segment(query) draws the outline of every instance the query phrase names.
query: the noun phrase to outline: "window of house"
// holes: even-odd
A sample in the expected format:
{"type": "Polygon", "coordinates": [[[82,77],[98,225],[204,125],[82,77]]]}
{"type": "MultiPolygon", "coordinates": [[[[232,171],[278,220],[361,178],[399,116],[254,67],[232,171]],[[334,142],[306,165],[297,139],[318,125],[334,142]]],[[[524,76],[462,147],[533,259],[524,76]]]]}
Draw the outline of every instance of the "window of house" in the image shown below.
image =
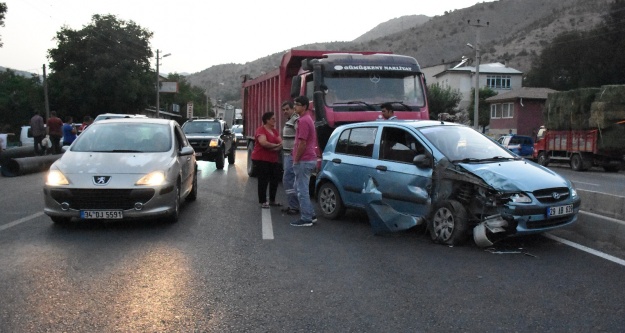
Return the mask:
{"type": "Polygon", "coordinates": [[[514,116],[514,104],[512,103],[501,103],[497,104],[491,104],[490,108],[491,114],[490,113],[491,119],[496,118],[513,118],[514,116]]]}
{"type": "Polygon", "coordinates": [[[487,87],[488,87],[492,89],[511,89],[511,76],[509,75],[487,75],[487,87]]]}

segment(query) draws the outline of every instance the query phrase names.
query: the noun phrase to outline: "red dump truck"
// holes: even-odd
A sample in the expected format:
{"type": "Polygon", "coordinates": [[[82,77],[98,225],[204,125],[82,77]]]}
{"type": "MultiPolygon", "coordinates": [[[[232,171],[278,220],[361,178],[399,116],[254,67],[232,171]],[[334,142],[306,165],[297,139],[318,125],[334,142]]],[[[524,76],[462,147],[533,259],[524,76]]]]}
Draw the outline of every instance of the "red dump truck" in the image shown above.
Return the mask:
{"type": "Polygon", "coordinates": [[[278,68],[257,78],[244,77],[242,84],[242,106],[244,134],[247,142],[248,158],[248,173],[251,177],[255,173],[250,158],[254,145],[254,133],[257,127],[262,126],[262,114],[269,111],[275,112],[277,120],[276,127],[281,131],[285,120],[279,106],[282,102],[305,94],[309,99],[317,133],[319,151],[323,150],[331,133],[338,125],[378,119],[381,113],[380,104],[387,102],[392,102],[395,116],[400,119],[429,119],[424,76],[416,60],[411,57],[382,52],[353,52],[306,50],[291,50],[285,53],[278,68]]]}
{"type": "Polygon", "coordinates": [[[625,121],[621,121],[605,129],[577,130],[557,130],[553,131],[545,128],[539,130],[534,147],[534,158],[539,164],[546,166],[550,163],[568,163],[574,171],[584,171],[594,166],[599,166],[608,172],[617,172],[623,167],[625,152],[625,146],[621,143],[625,134],[625,121]]]}

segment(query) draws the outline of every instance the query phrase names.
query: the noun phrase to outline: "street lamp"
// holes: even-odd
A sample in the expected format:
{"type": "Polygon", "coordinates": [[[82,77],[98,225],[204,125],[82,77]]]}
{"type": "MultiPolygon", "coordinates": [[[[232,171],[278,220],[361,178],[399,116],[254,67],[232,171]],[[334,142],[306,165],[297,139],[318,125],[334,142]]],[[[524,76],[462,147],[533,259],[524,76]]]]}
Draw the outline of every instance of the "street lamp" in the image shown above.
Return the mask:
{"type": "Polygon", "coordinates": [[[163,58],[171,55],[171,53],[166,54],[161,57],[159,57],[159,51],[157,48],[156,53],[156,118],[160,118],[160,81],[159,64],[159,60],[163,58]]]}

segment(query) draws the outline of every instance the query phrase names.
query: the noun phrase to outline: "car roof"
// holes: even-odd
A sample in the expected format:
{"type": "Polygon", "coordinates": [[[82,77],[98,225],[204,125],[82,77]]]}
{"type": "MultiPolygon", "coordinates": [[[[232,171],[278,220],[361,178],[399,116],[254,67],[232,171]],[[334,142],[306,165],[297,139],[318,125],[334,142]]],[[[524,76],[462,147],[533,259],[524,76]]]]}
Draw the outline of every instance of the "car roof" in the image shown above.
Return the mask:
{"type": "Polygon", "coordinates": [[[465,125],[446,121],[426,120],[402,120],[396,119],[394,120],[377,120],[346,124],[341,126],[357,127],[360,126],[383,125],[392,125],[390,124],[406,126],[414,128],[422,128],[436,126],[467,126],[465,125]]]}
{"type": "Polygon", "coordinates": [[[162,124],[169,124],[176,121],[169,119],[156,118],[152,118],[144,117],[146,118],[138,117],[136,118],[116,118],[104,119],[98,122],[99,123],[139,123],[162,124]]]}

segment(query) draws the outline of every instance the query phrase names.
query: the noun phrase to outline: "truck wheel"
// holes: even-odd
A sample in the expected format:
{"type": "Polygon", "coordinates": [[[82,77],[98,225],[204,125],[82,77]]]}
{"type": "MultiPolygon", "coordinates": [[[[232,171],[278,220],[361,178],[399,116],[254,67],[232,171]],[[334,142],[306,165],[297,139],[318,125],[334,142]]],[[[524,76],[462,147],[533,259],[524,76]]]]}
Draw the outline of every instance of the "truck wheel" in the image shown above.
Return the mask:
{"type": "Polygon", "coordinates": [[[342,200],[338,191],[336,187],[330,182],[325,182],[327,183],[322,184],[319,189],[318,202],[322,216],[327,219],[334,220],[342,216],[345,210],[342,200]]]}
{"type": "Polygon", "coordinates": [[[431,237],[434,242],[450,245],[455,245],[465,241],[468,235],[467,231],[468,225],[467,213],[466,210],[462,204],[454,200],[448,200],[439,205],[434,212],[428,224],[431,237]]]}
{"type": "Polygon", "coordinates": [[[570,165],[571,167],[574,171],[584,171],[583,162],[582,157],[578,154],[576,154],[571,157],[570,165]]]}
{"type": "Polygon", "coordinates": [[[254,148],[254,143],[250,142],[247,147],[247,172],[249,177],[256,177],[256,171],[253,162],[251,158],[252,152],[254,148]]]}
{"type": "Polygon", "coordinates": [[[224,153],[225,152],[221,151],[217,154],[216,160],[215,158],[216,167],[218,170],[222,170],[224,168],[225,158],[224,153]]]}
{"type": "Polygon", "coordinates": [[[549,163],[549,159],[546,152],[540,152],[537,159],[537,163],[541,165],[547,167],[549,163]]]}
{"type": "Polygon", "coordinates": [[[228,155],[228,164],[230,165],[235,164],[235,154],[236,152],[234,147],[228,155]]]}

